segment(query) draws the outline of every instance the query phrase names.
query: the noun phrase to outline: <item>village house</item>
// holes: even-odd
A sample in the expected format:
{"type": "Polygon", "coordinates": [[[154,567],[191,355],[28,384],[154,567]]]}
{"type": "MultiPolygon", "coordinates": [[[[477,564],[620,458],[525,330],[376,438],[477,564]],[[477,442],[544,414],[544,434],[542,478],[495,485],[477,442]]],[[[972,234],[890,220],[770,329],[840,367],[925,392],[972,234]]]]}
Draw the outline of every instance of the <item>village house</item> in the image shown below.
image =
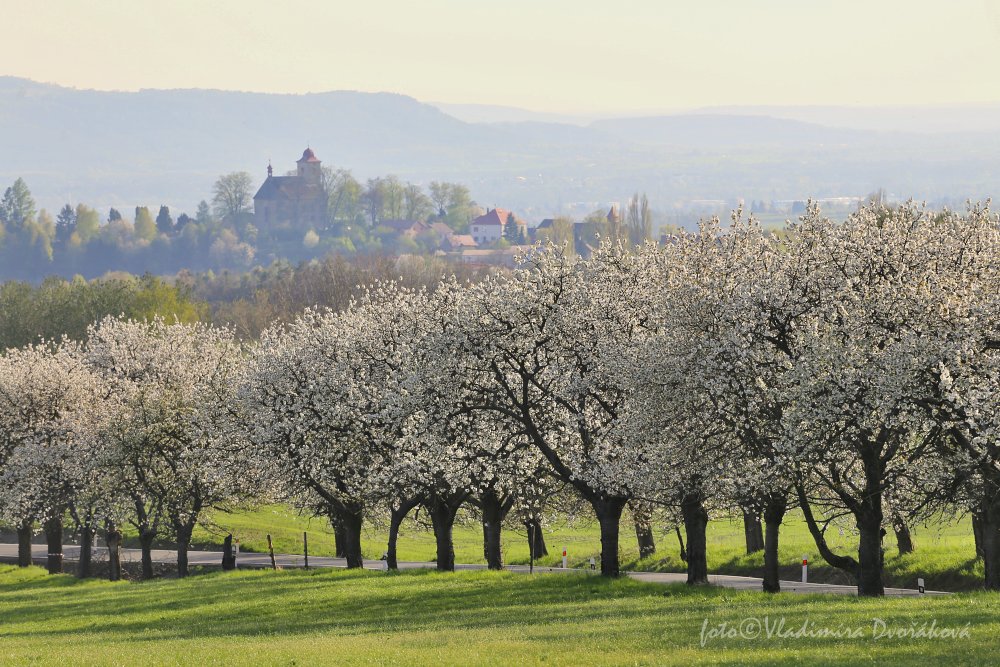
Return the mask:
{"type": "Polygon", "coordinates": [[[448,237],[454,235],[454,230],[448,225],[442,222],[435,222],[430,224],[430,230],[438,236],[439,242],[443,243],[448,237]]]}
{"type": "Polygon", "coordinates": [[[542,232],[543,235],[548,234],[552,230],[555,220],[552,218],[545,218],[538,225],[530,230],[529,240],[536,243],[539,239],[539,232],[542,232]]]}
{"type": "MultiPolygon", "coordinates": [[[[590,257],[601,242],[594,235],[601,233],[593,224],[585,222],[577,222],[573,224],[574,245],[577,253],[585,258],[590,257]]],[[[622,225],[622,219],[617,205],[612,205],[605,217],[608,227],[616,227],[622,225]]],[[[608,234],[605,230],[604,235],[608,234]]]]}
{"type": "MultiPolygon", "coordinates": [[[[511,212],[501,208],[489,209],[485,214],[473,219],[469,227],[470,234],[478,245],[487,245],[493,243],[503,238],[505,225],[511,212]]],[[[527,223],[514,217],[522,238],[527,239],[527,223]]]]}
{"type": "Polygon", "coordinates": [[[460,251],[467,248],[476,248],[478,245],[470,234],[462,235],[450,234],[441,241],[441,248],[446,251],[460,251]]]}
{"type": "Polygon", "coordinates": [[[379,227],[383,227],[392,231],[398,237],[404,237],[414,239],[420,234],[431,230],[431,226],[419,221],[400,219],[393,219],[389,220],[384,220],[379,223],[379,227]]]}

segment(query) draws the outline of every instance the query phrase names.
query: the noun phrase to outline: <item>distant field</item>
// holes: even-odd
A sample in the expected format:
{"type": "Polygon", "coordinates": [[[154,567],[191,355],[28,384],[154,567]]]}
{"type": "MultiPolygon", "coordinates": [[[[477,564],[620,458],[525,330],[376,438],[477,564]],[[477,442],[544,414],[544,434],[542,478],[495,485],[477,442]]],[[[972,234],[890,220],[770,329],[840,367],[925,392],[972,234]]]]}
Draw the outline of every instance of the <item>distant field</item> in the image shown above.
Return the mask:
{"type": "Polygon", "coordinates": [[[585,576],[412,572],[397,574],[336,571],[241,571],[138,583],[77,580],[68,575],[50,576],[39,568],[0,567],[0,662],[6,665],[350,665],[354,664],[519,665],[785,664],[789,665],[908,664],[995,665],[996,638],[1000,635],[1000,595],[983,593],[924,599],[859,599],[829,596],[765,595],[704,587],[666,586],[585,576]],[[884,636],[885,628],[908,631],[924,626],[966,633],[962,638],[916,639],[884,636]],[[784,619],[786,633],[797,631],[799,636],[753,638],[755,623],[773,628],[784,619]],[[843,633],[840,637],[805,636],[801,628],[843,633]],[[711,633],[724,623],[737,634],[730,638],[711,633]]]}
{"type": "MultiPolygon", "coordinates": [[[[885,538],[887,585],[915,588],[917,577],[924,577],[929,588],[943,590],[967,590],[979,587],[983,578],[982,563],[975,558],[971,526],[967,519],[960,522],[913,527],[916,552],[899,558],[892,534],[885,538]]],[[[210,517],[211,528],[199,528],[194,539],[196,545],[216,548],[228,531],[241,540],[242,548],[266,552],[266,534],[270,532],[277,552],[302,553],[302,531],[308,531],[310,554],[333,555],[333,534],[325,519],[302,517],[287,506],[275,505],[233,513],[216,513],[210,517]]],[[[710,522],[708,534],[709,568],[711,572],[758,576],[763,563],[762,553],[746,556],[742,525],[740,521],[720,520],[710,522]]],[[[823,563],[800,515],[790,512],[782,531],[780,554],[785,567],[783,577],[796,580],[800,577],[802,555],[809,557],[811,580],[819,582],[851,583],[846,576],[823,563]]],[[[567,547],[570,566],[586,567],[589,559],[600,554],[599,532],[595,522],[582,520],[574,523],[546,527],[545,536],[550,555],[540,560],[543,565],[559,564],[562,547],[567,547]]],[[[640,562],[632,524],[623,519],[621,534],[621,558],[627,570],[684,571],[674,532],[657,536],[657,555],[640,562]]],[[[435,557],[434,537],[430,530],[410,521],[404,528],[399,543],[399,559],[429,561],[435,557]]],[[[454,536],[457,563],[483,563],[482,532],[478,523],[470,521],[455,528],[454,536]]],[[[525,530],[505,529],[502,545],[507,563],[527,563],[529,556],[525,530]]],[[[363,551],[365,558],[380,558],[386,548],[387,532],[369,525],[364,532],[363,551]]],[[[842,552],[856,552],[856,544],[851,533],[831,529],[830,543],[842,552]]]]}

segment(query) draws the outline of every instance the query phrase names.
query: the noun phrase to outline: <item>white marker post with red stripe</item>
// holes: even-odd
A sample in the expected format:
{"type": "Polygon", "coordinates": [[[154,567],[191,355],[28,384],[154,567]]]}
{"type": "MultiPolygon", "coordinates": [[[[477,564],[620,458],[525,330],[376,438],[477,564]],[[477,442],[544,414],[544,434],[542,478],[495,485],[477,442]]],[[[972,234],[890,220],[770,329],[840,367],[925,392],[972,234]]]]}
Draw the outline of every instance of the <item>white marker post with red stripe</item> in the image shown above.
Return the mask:
{"type": "Polygon", "coordinates": [[[562,568],[565,569],[567,568],[567,547],[564,546],[563,550],[562,551],[562,568]]]}
{"type": "Polygon", "coordinates": [[[808,561],[807,556],[803,555],[802,560],[802,583],[807,583],[808,561]]]}

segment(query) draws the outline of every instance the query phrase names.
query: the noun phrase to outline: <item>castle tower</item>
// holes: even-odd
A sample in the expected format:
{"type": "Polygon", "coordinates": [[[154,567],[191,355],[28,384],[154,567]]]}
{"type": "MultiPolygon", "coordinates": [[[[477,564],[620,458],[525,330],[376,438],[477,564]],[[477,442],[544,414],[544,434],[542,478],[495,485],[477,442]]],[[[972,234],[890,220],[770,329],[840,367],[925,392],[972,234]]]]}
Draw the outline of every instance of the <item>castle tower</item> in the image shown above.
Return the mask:
{"type": "Polygon", "coordinates": [[[272,165],[268,162],[267,177],[253,198],[256,223],[259,229],[282,227],[320,230],[326,221],[328,196],[323,187],[322,164],[311,148],[307,148],[297,162],[295,175],[275,176],[272,165]]]}
{"type": "Polygon", "coordinates": [[[315,155],[311,148],[306,148],[301,157],[297,162],[297,175],[303,178],[310,183],[318,184],[322,181],[321,162],[315,155]]]}

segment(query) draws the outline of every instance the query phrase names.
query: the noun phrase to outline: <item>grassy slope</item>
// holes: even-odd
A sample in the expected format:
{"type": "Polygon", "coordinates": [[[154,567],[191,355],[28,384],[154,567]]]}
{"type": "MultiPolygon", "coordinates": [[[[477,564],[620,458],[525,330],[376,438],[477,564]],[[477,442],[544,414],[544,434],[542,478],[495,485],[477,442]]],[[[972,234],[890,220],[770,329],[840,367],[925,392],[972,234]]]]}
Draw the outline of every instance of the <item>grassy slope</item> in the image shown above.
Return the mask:
{"type": "MultiPolygon", "coordinates": [[[[899,558],[892,534],[886,537],[887,585],[915,588],[917,577],[924,577],[928,588],[940,590],[969,590],[980,586],[983,576],[982,563],[974,558],[974,545],[969,521],[914,528],[915,553],[899,558]]],[[[211,528],[200,528],[195,537],[195,544],[213,548],[220,544],[225,533],[230,531],[241,540],[243,547],[256,551],[266,551],[266,533],[271,532],[276,552],[302,553],[302,531],[309,531],[310,553],[316,555],[333,555],[333,535],[324,519],[306,519],[285,506],[268,506],[236,513],[217,513],[210,517],[211,528]]],[[[738,521],[719,520],[709,523],[708,546],[710,572],[759,576],[763,563],[762,553],[746,556],[742,524],[738,521]]],[[[811,563],[809,580],[853,584],[846,575],[824,565],[800,515],[790,513],[782,530],[780,554],[784,565],[782,577],[799,580],[801,572],[801,556],[808,555],[811,563]]],[[[572,525],[563,524],[546,529],[546,540],[551,556],[540,560],[547,565],[558,565],[562,547],[568,547],[570,566],[586,567],[589,557],[598,557],[600,551],[599,532],[594,522],[579,521],[572,525]]],[[[675,535],[658,536],[656,556],[640,561],[633,530],[625,519],[621,531],[621,556],[626,568],[635,570],[684,571],[684,564],[679,557],[675,535]]],[[[434,560],[435,546],[432,533],[410,522],[404,530],[399,543],[400,560],[434,560]]],[[[457,563],[483,563],[481,527],[473,522],[456,526],[454,536],[457,563]]],[[[529,557],[525,532],[505,528],[503,542],[506,563],[527,563],[529,557]]],[[[363,553],[368,558],[379,558],[386,548],[386,532],[373,527],[366,527],[363,553]]],[[[830,542],[840,553],[856,553],[856,543],[849,533],[842,535],[831,528],[830,542]]]]}
{"type": "Polygon", "coordinates": [[[0,661],[4,664],[405,664],[735,664],[840,664],[859,663],[912,664],[947,661],[951,664],[994,664],[996,638],[1000,632],[1000,595],[980,593],[943,598],[867,600],[825,596],[765,595],[706,588],[667,587],[583,576],[413,572],[393,575],[372,572],[312,571],[213,573],[182,580],[163,579],[145,583],[116,583],[45,575],[40,568],[21,570],[0,565],[0,661]],[[761,639],[718,639],[699,646],[704,619],[713,627],[724,621],[737,625],[746,617],[766,617],[773,623],[783,616],[789,629],[807,622],[816,626],[864,628],[863,638],[761,639]],[[968,639],[871,639],[874,617],[898,628],[936,621],[938,627],[970,626],[968,639]]]}

